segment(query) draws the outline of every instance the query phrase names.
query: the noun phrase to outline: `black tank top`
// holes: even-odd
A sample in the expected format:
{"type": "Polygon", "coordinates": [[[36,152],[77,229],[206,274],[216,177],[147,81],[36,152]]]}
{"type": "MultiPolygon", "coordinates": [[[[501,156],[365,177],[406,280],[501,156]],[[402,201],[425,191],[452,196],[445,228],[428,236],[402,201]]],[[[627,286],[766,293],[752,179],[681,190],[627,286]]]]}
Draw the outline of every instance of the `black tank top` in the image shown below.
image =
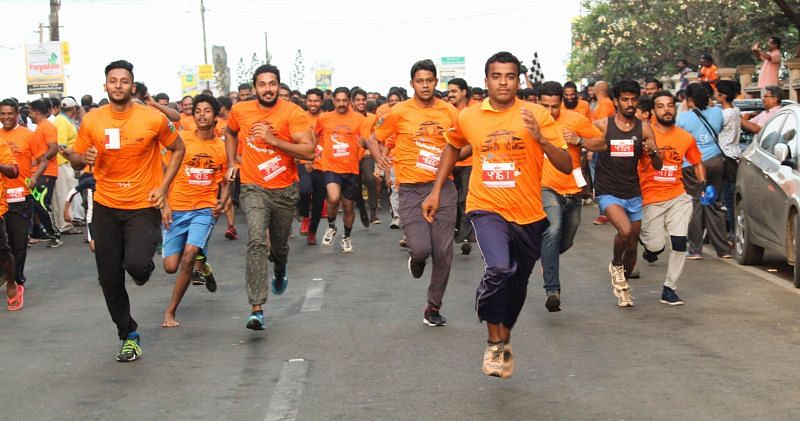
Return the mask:
{"type": "Polygon", "coordinates": [[[627,132],[620,130],[616,124],[614,116],[608,117],[605,139],[607,150],[599,153],[596,168],[595,194],[598,196],[603,195],[611,195],[623,199],[630,199],[641,195],[638,173],[638,162],[643,153],[643,135],[642,122],[636,119],[633,129],[627,132]]]}

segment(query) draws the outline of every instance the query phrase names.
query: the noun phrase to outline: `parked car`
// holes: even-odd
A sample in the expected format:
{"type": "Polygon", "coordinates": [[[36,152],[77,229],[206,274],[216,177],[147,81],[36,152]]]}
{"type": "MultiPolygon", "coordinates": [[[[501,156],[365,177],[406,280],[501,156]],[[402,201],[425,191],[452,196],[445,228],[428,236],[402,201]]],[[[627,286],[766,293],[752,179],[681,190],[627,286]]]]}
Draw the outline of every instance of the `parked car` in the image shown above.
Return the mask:
{"type": "Polygon", "coordinates": [[[736,239],[734,254],[741,265],[756,265],[761,263],[765,248],[785,256],[789,264],[794,265],[793,284],[800,288],[800,235],[800,166],[798,129],[800,125],[800,104],[783,105],[779,112],[768,121],[741,155],[736,183],[736,190],[734,199],[736,239]]]}

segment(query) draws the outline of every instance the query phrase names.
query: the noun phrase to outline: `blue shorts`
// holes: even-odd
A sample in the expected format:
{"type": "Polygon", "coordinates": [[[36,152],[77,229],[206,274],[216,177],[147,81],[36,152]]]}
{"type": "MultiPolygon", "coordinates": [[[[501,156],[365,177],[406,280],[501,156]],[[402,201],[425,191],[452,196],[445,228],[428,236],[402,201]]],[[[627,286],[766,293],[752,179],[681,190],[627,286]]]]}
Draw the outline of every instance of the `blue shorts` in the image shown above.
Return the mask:
{"type": "Polygon", "coordinates": [[[162,258],[164,258],[182,253],[187,243],[202,249],[204,256],[208,256],[208,242],[215,223],[215,219],[212,215],[211,208],[186,211],[172,211],[172,217],[173,221],[170,226],[170,230],[162,230],[163,240],[162,258]]]}
{"type": "Polygon", "coordinates": [[[324,179],[326,184],[338,184],[341,188],[341,195],[346,199],[355,201],[360,193],[360,182],[358,174],[342,173],[337,173],[329,171],[324,171],[324,179]]]}
{"type": "Polygon", "coordinates": [[[605,210],[612,205],[617,205],[623,208],[631,222],[640,221],[643,216],[643,210],[642,197],[638,196],[630,199],[623,199],[610,195],[601,195],[596,197],[596,201],[598,202],[601,212],[605,214],[605,210]]]}

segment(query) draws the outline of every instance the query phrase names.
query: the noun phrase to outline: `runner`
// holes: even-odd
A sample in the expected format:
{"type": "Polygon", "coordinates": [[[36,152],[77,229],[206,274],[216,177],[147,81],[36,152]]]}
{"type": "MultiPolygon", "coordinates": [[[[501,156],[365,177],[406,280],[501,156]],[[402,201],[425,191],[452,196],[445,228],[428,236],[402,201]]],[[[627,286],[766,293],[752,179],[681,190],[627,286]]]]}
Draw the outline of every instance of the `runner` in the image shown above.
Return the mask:
{"type": "Polygon", "coordinates": [[[43,239],[45,235],[49,240],[48,247],[53,248],[59,247],[63,244],[60,232],[57,228],[55,217],[52,211],[52,201],[55,191],[55,186],[58,175],[58,169],[56,156],[58,152],[57,143],[58,136],[56,127],[48,120],[50,105],[50,101],[40,100],[31,101],[29,117],[36,126],[34,134],[40,148],[44,150],[44,157],[46,161],[46,167],[42,176],[38,179],[32,193],[34,198],[34,211],[44,229],[44,234],[38,225],[34,227],[32,237],[36,239],[43,239]]]}
{"type": "Polygon", "coordinates": [[[455,126],[448,134],[448,143],[443,153],[435,184],[422,206],[424,216],[429,222],[440,218],[440,204],[445,205],[452,200],[443,194],[460,149],[468,145],[473,145],[473,170],[467,202],[467,215],[473,225],[485,265],[485,272],[476,293],[476,308],[479,320],[487,322],[488,338],[482,368],[485,375],[508,378],[513,374],[514,360],[510,343],[510,334],[525,301],[528,280],[541,249],[542,235],[547,225],[546,216],[542,206],[540,181],[544,154],[548,156],[556,168],[568,175],[572,169],[572,162],[560,130],[544,107],[515,99],[515,94],[519,85],[520,61],[509,52],[499,52],[488,59],[485,70],[488,98],[479,106],[469,107],[459,115],[455,126]]]}
{"type": "Polygon", "coordinates": [[[216,220],[230,204],[227,182],[225,178],[227,160],[224,143],[215,135],[215,123],[220,110],[220,103],[212,96],[202,94],[193,98],[194,118],[197,129],[193,132],[181,132],[185,150],[183,160],[169,192],[167,203],[162,210],[163,238],[163,262],[165,271],[171,275],[179,271],[173,290],[171,300],[165,311],[162,327],[168,328],[181,326],[175,317],[177,309],[188,287],[193,274],[202,280],[209,292],[216,292],[217,286],[211,267],[208,263],[208,242],[216,220]],[[227,200],[222,202],[218,196],[227,200]]]}
{"type": "MultiPolygon", "coordinates": [[[[8,205],[8,209],[3,218],[9,246],[11,247],[15,265],[14,276],[17,285],[22,286],[27,282],[24,272],[28,246],[28,233],[31,226],[33,207],[33,200],[29,189],[35,185],[44,172],[47,163],[43,155],[44,151],[41,146],[35,139],[34,133],[24,127],[18,125],[19,115],[19,107],[16,101],[11,99],[7,99],[0,102],[0,122],[3,126],[0,132],[0,139],[9,145],[13,153],[18,166],[18,177],[5,179],[4,185],[5,191],[5,198],[8,205]],[[37,171],[32,173],[31,162],[38,161],[37,171]]],[[[21,307],[24,288],[20,288],[20,297],[19,302],[21,307]]],[[[5,280],[9,280],[8,275],[5,280]]]]}
{"type": "Polygon", "coordinates": [[[562,99],[566,92],[559,83],[550,81],[543,84],[539,90],[538,104],[547,109],[558,125],[567,144],[572,163],[571,174],[565,174],[558,170],[548,159],[544,160],[542,171],[542,202],[549,224],[542,237],[541,257],[546,298],[545,305],[549,312],[560,312],[561,294],[559,261],[562,254],[571,248],[580,222],[582,204],[580,194],[586,184],[580,164],[581,148],[584,139],[601,138],[602,134],[583,114],[563,108],[562,99]]]}
{"type": "MultiPolygon", "coordinates": [[[[320,164],[322,150],[319,140],[315,138],[315,158],[310,161],[303,161],[302,169],[298,167],[298,172],[300,176],[300,197],[299,204],[300,208],[299,215],[304,218],[301,224],[301,234],[306,231],[308,245],[317,245],[316,235],[325,204],[327,193],[324,177],[320,164]],[[303,173],[310,175],[310,193],[307,193],[309,187],[303,173]],[[306,219],[309,206],[311,214],[307,224],[306,219]]],[[[322,114],[321,110],[323,91],[317,88],[307,90],[306,97],[306,104],[308,109],[306,113],[312,132],[315,130],[317,118],[322,114]]]]}
{"type": "MultiPolygon", "coordinates": [[[[462,255],[469,255],[472,249],[471,242],[474,242],[474,235],[471,224],[467,220],[465,216],[466,204],[466,200],[469,188],[469,182],[472,170],[472,153],[471,146],[467,145],[464,152],[468,157],[457,162],[453,172],[454,181],[458,194],[458,203],[455,227],[456,233],[455,238],[455,242],[461,244],[461,251],[462,255]]],[[[459,111],[469,106],[480,103],[469,99],[469,89],[465,80],[460,78],[456,78],[448,81],[448,96],[450,101],[459,111]]]]}
{"type": "MultiPolygon", "coordinates": [[[[15,157],[11,147],[8,142],[0,142],[0,222],[0,266],[0,270],[2,270],[2,278],[0,278],[0,286],[5,283],[7,292],[7,311],[17,311],[22,309],[24,304],[24,286],[16,282],[17,278],[15,272],[15,263],[14,258],[7,233],[7,225],[6,214],[9,207],[5,197],[7,193],[7,188],[12,185],[8,182],[19,177],[19,171],[15,157]]],[[[5,131],[5,122],[4,125],[3,131],[5,131]]]]}
{"type": "Polygon", "coordinates": [[[225,138],[226,150],[228,161],[228,182],[232,181],[235,175],[237,146],[242,145],[241,169],[241,205],[244,210],[248,227],[248,237],[246,267],[246,281],[249,302],[252,308],[245,327],[255,330],[264,330],[263,306],[267,300],[268,290],[267,258],[274,262],[274,273],[272,281],[272,292],[277,295],[282,294],[288,284],[287,267],[289,247],[288,241],[298,196],[297,188],[294,184],[297,178],[295,159],[312,159],[314,155],[314,144],[307,117],[300,107],[278,97],[280,74],[278,67],[266,64],[257,68],[252,77],[257,100],[237,103],[229,115],[225,138]]]}
{"type": "Polygon", "coordinates": [[[420,211],[423,200],[433,189],[442,150],[446,144],[443,133],[453,127],[458,114],[457,110],[447,102],[434,98],[433,93],[438,82],[436,68],[431,60],[420,60],[413,65],[410,74],[415,96],[394,106],[377,122],[375,132],[369,141],[369,148],[378,165],[385,170],[394,169],[399,185],[398,192],[399,212],[409,251],[408,268],[414,279],[423,276],[427,258],[432,258],[432,267],[423,322],[430,326],[446,326],[446,320],[440,311],[451,269],[453,242],[457,202],[457,193],[448,168],[447,175],[439,187],[442,199],[442,207],[436,219],[426,221],[420,211]],[[386,157],[378,142],[387,142],[393,135],[396,139],[393,158],[386,157]]]}
{"type": "MultiPolygon", "coordinates": [[[[233,102],[228,96],[220,96],[216,98],[220,106],[220,110],[214,128],[214,134],[224,142],[225,128],[227,125],[228,116],[232,108],[233,102]]],[[[227,223],[227,228],[224,234],[225,238],[232,240],[238,239],[238,233],[235,227],[235,210],[233,206],[228,206],[225,215],[227,223]]],[[[236,187],[236,183],[229,183],[229,187],[232,191],[236,187]]]]}
{"type": "Polygon", "coordinates": [[[180,120],[178,124],[181,131],[186,131],[193,132],[196,128],[194,118],[192,114],[193,104],[193,97],[189,96],[184,96],[180,102],[181,110],[180,120]]]}
{"type": "Polygon", "coordinates": [[[324,175],[327,193],[328,218],[328,227],[322,239],[322,245],[331,245],[337,232],[336,223],[340,202],[344,210],[343,220],[344,228],[344,235],[341,240],[342,253],[349,253],[353,251],[351,236],[352,227],[355,219],[354,205],[358,195],[362,195],[359,179],[359,158],[363,140],[369,137],[370,131],[366,118],[361,114],[352,110],[350,106],[350,93],[347,87],[337,87],[332,94],[336,111],[324,113],[317,119],[315,134],[322,148],[321,165],[324,175]]]}
{"type": "MultiPolygon", "coordinates": [[[[381,224],[377,216],[377,208],[378,194],[376,180],[374,175],[375,171],[374,161],[368,150],[359,147],[360,160],[359,163],[359,193],[356,197],[356,204],[358,208],[361,221],[364,227],[368,227],[373,223],[381,224]],[[364,200],[363,190],[366,190],[367,196],[367,201],[364,200]],[[369,204],[369,211],[367,211],[367,204],[369,204]]],[[[371,134],[377,119],[375,114],[367,112],[367,92],[360,88],[354,88],[351,92],[351,101],[353,110],[365,117],[367,126],[371,134]]],[[[368,139],[368,136],[363,139],[368,139]]]]}
{"type": "Polygon", "coordinates": [[[601,212],[606,215],[617,231],[614,239],[612,260],[608,267],[611,277],[612,287],[620,307],[632,307],[634,303],[627,280],[636,263],[636,255],[642,216],[642,200],[637,167],[641,158],[645,153],[652,156],[651,164],[657,171],[662,168],[661,160],[658,156],[653,133],[649,125],[635,118],[640,90],[638,83],[629,79],[623,79],[614,84],[613,91],[614,101],[617,111],[615,115],[593,123],[603,132],[603,137],[596,139],[584,139],[583,146],[597,154],[595,193],[601,212]]]}
{"type": "Polygon", "coordinates": [[[676,293],[678,279],[682,273],[686,257],[688,229],[693,210],[692,199],[686,192],[683,184],[682,165],[685,161],[694,166],[695,174],[700,183],[705,183],[705,172],[702,162],[702,155],[691,134],[684,130],[675,126],[676,118],[675,99],[670,92],[660,91],[652,96],[655,105],[654,112],[656,119],[653,129],[657,146],[663,165],[659,171],[654,170],[649,156],[643,156],[639,163],[639,174],[644,213],[641,229],[640,241],[644,247],[643,258],[649,262],[655,262],[664,249],[667,236],[670,238],[671,250],[660,302],[673,306],[685,304],[676,293]]]}
{"type": "Polygon", "coordinates": [[[589,103],[579,97],[577,87],[574,82],[568,81],[563,85],[563,100],[562,109],[565,109],[573,111],[585,116],[586,118],[591,120],[591,112],[589,103]]]}

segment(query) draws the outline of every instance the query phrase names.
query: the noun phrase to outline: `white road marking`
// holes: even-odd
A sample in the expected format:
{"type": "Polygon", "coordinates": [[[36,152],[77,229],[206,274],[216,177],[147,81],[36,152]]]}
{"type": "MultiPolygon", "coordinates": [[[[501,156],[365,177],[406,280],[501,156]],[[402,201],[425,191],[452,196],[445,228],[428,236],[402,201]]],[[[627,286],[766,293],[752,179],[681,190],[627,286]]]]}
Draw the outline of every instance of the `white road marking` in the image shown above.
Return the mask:
{"type": "Polygon", "coordinates": [[[322,306],[326,282],[321,278],[314,278],[308,286],[300,312],[311,312],[320,311],[322,306]]]}
{"type": "Polygon", "coordinates": [[[296,419],[299,409],[300,400],[307,380],[309,367],[309,362],[303,359],[289,359],[282,367],[279,379],[271,398],[265,417],[265,421],[292,421],[296,419]]]}

